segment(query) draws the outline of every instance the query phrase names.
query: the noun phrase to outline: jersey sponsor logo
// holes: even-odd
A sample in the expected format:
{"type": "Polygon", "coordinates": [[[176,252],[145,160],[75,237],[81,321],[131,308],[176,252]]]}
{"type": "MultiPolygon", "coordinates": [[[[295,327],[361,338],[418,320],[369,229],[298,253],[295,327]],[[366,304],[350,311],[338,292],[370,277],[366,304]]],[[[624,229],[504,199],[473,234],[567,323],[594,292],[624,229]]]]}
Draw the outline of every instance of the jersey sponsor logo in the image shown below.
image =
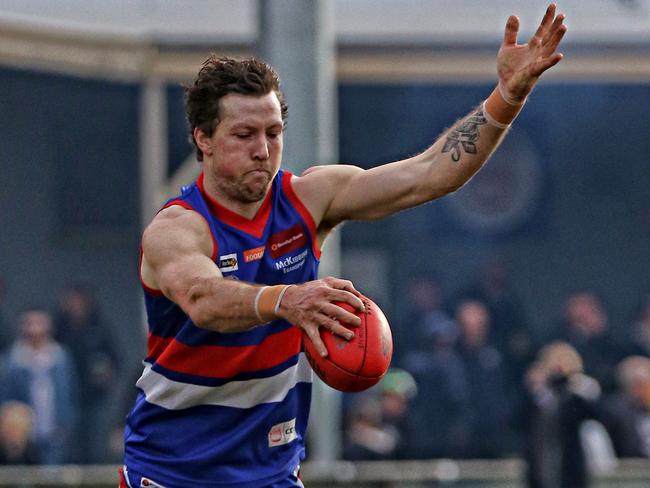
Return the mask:
{"type": "Polygon", "coordinates": [[[301,224],[297,224],[290,228],[272,235],[269,240],[268,245],[272,258],[276,259],[281,256],[306,245],[307,243],[307,237],[301,224]]]}
{"type": "Polygon", "coordinates": [[[268,443],[269,447],[275,447],[286,444],[298,438],[295,426],[296,418],[290,420],[273,426],[268,433],[268,443]]]}
{"type": "Polygon", "coordinates": [[[238,270],[238,262],[236,253],[228,254],[227,255],[219,256],[219,262],[218,266],[221,272],[229,272],[238,270]]]}
{"type": "Polygon", "coordinates": [[[246,250],[243,252],[244,262],[248,263],[254,261],[262,259],[266,247],[262,246],[246,250]]]}
{"type": "Polygon", "coordinates": [[[294,256],[289,256],[279,261],[275,261],[276,270],[282,270],[284,274],[294,271],[302,267],[305,263],[305,260],[308,252],[309,251],[305,250],[300,253],[294,256]]]}

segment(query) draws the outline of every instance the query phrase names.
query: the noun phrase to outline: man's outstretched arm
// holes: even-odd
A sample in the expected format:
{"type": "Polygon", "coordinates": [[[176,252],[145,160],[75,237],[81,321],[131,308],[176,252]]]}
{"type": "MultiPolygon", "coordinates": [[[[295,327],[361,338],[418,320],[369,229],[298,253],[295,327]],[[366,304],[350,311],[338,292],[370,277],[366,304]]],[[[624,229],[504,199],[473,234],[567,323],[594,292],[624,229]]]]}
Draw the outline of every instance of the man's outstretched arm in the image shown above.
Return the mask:
{"type": "MultiPolygon", "coordinates": [[[[566,31],[563,14],[556,15],[556,7],[553,3],[548,8],[536,32],[526,44],[517,44],[519,21],[514,15],[508,19],[502,44],[497,59],[498,84],[487,100],[441,135],[432,146],[414,157],[364,170],[353,166],[337,165],[314,168],[295,180],[294,186],[322,228],[329,228],[344,220],[381,218],[435,199],[458,189],[478,171],[497,147],[542,73],[559,62],[563,58],[557,49],[566,31]]],[[[396,121],[395,137],[399,137],[399,121],[396,121]]]]}

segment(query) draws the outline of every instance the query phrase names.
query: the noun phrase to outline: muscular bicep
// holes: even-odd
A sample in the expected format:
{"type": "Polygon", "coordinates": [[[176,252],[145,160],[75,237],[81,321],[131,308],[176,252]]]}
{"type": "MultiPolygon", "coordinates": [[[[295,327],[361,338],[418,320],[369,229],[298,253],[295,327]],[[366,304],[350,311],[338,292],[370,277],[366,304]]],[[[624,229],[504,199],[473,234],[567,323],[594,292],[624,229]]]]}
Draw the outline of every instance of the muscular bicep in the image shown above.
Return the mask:
{"type": "Polygon", "coordinates": [[[370,220],[382,218],[393,214],[403,209],[414,206],[422,202],[419,189],[425,176],[424,167],[418,168],[416,161],[404,160],[379,166],[366,170],[357,168],[353,171],[349,171],[347,177],[340,182],[327,212],[326,219],[335,222],[352,219],[359,220],[370,220]]]}
{"type": "Polygon", "coordinates": [[[317,208],[321,208],[320,223],[333,226],[344,220],[370,220],[382,218],[432,199],[445,193],[445,189],[440,189],[438,193],[424,182],[432,181],[427,172],[430,166],[422,163],[416,157],[405,160],[386,164],[367,170],[358,167],[346,165],[336,165],[320,168],[316,171],[308,173],[301,178],[309,189],[303,192],[307,200],[320,202],[317,208]]]}
{"type": "Polygon", "coordinates": [[[197,283],[221,277],[220,271],[212,260],[213,245],[207,224],[200,215],[195,212],[178,207],[172,207],[162,211],[146,229],[142,241],[143,255],[141,269],[142,278],[145,285],[160,291],[183,308],[189,313],[191,304],[191,289],[197,283]]]}

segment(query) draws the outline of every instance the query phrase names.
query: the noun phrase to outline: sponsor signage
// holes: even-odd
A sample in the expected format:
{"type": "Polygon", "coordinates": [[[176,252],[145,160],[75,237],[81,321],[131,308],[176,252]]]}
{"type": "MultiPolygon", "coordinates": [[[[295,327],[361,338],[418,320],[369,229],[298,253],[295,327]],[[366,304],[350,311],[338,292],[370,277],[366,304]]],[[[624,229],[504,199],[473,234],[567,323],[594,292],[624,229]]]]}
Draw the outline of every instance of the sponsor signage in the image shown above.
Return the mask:
{"type": "Polygon", "coordinates": [[[268,243],[268,248],[273,259],[276,259],[283,255],[307,245],[308,241],[304,230],[301,224],[296,224],[296,225],[286,230],[277,233],[271,236],[268,243]]]}
{"type": "Polygon", "coordinates": [[[257,260],[261,260],[263,256],[265,251],[265,247],[261,246],[244,251],[243,255],[245,264],[257,260]]]}
{"type": "Polygon", "coordinates": [[[289,256],[280,260],[275,262],[276,271],[282,270],[285,274],[289,272],[300,268],[304,265],[305,261],[308,251],[305,250],[300,253],[294,256],[289,256]]]}
{"type": "Polygon", "coordinates": [[[297,433],[295,428],[296,418],[294,418],[288,421],[274,425],[270,430],[268,434],[268,443],[269,447],[275,447],[286,444],[298,438],[297,433]]]}
{"type": "Polygon", "coordinates": [[[218,268],[223,272],[229,272],[238,270],[238,262],[236,253],[219,256],[219,261],[218,268]]]}

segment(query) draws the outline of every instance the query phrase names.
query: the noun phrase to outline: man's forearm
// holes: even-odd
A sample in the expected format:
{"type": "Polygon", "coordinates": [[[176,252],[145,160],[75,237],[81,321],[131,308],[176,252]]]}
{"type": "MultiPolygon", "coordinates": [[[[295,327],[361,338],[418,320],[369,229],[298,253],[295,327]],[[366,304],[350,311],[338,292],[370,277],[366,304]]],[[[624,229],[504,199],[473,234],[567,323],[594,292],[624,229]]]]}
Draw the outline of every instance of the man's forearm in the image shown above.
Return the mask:
{"type": "Polygon", "coordinates": [[[505,101],[496,88],[488,99],[449,129],[438,139],[434,145],[422,154],[431,164],[429,188],[441,189],[442,193],[436,197],[456,190],[468,181],[486,162],[502,140],[520,109],[522,104],[515,106],[505,101]]]}
{"type": "Polygon", "coordinates": [[[192,320],[198,327],[221,332],[238,332],[248,330],[258,325],[262,322],[258,317],[255,310],[255,299],[261,287],[259,286],[221,278],[198,279],[183,296],[172,297],[173,300],[179,303],[192,320]]]}

